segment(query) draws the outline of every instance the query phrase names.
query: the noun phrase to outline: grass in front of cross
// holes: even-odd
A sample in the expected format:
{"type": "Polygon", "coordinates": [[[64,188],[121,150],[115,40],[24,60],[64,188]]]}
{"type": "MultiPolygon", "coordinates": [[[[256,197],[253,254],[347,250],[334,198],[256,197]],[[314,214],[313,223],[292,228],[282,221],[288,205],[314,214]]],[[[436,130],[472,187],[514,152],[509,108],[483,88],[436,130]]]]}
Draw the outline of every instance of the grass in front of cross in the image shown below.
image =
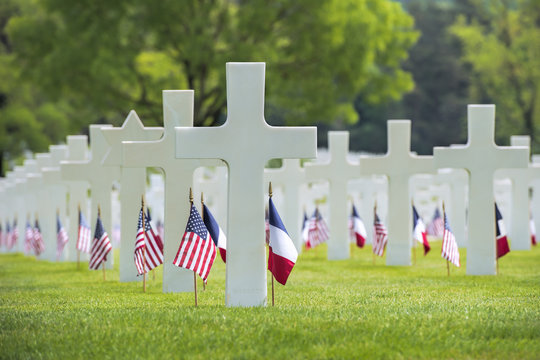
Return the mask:
{"type": "MultiPolygon", "coordinates": [[[[440,242],[434,242],[432,251],[424,258],[418,248],[417,265],[410,267],[388,267],[380,257],[373,266],[371,248],[352,248],[352,259],[340,261],[327,261],[324,244],[301,254],[286,286],[276,286],[276,306],[263,308],[228,308],[224,306],[225,266],[217,256],[205,291],[199,292],[199,308],[194,307],[193,294],[162,294],[160,280],[150,281],[144,294],[139,283],[118,283],[118,268],[108,271],[106,283],[100,271],[77,270],[74,263],[51,263],[11,254],[0,255],[0,358],[103,358],[126,359],[181,358],[198,359],[221,358],[475,358],[534,359],[540,354],[540,247],[524,252],[514,251],[500,260],[500,276],[466,276],[464,267],[451,267],[451,277],[446,275],[446,263],[440,256],[440,242]]],[[[466,263],[462,248],[462,264],[466,263]]],[[[156,280],[162,275],[158,269],[156,280]]]]}

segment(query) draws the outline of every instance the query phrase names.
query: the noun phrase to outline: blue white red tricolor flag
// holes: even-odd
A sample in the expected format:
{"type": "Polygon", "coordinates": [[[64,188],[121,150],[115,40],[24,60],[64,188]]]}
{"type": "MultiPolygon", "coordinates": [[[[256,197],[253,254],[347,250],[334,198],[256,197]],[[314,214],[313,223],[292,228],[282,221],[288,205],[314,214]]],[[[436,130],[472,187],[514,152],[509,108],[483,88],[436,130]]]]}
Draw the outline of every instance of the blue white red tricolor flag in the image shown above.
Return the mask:
{"type": "Polygon", "coordinates": [[[510,250],[508,242],[504,223],[503,218],[496,203],[495,204],[495,208],[496,230],[496,253],[497,259],[505,255],[510,252],[510,250]]]}
{"type": "Polygon", "coordinates": [[[456,240],[454,235],[451,230],[448,219],[446,213],[444,213],[444,228],[442,246],[441,252],[441,256],[452,263],[459,268],[460,265],[460,259],[459,252],[456,240]]]}
{"type": "Polygon", "coordinates": [[[271,198],[269,200],[269,230],[270,234],[269,239],[269,246],[268,269],[279,283],[285,285],[290,274],[297,260],[298,254],[293,242],[288,234],[276,209],[271,198]]]}
{"type": "Polygon", "coordinates": [[[530,216],[529,227],[530,227],[531,243],[534,247],[535,246],[537,245],[536,236],[536,228],[535,224],[533,220],[532,214],[532,212],[530,216]]]}
{"type": "Polygon", "coordinates": [[[351,220],[352,224],[352,231],[356,240],[356,245],[361,248],[363,248],[365,244],[367,237],[367,232],[364,223],[358,214],[353,203],[352,210],[351,220]]]}
{"type": "Polygon", "coordinates": [[[373,241],[372,250],[374,254],[382,257],[384,254],[385,248],[387,244],[388,237],[388,233],[384,224],[379,218],[376,212],[376,208],[375,207],[374,218],[374,237],[373,241]]]}
{"type": "Polygon", "coordinates": [[[186,228],[173,264],[179,267],[191,270],[198,274],[203,280],[206,283],[210,271],[216,256],[216,247],[199,213],[193,204],[191,204],[190,214],[186,228]]]}
{"type": "Polygon", "coordinates": [[[412,206],[413,214],[413,238],[422,244],[424,248],[424,256],[430,251],[430,246],[427,237],[426,227],[418,213],[414,205],[412,206]]]}
{"type": "Polygon", "coordinates": [[[435,237],[439,237],[439,238],[443,236],[444,228],[444,223],[438,208],[436,208],[431,222],[428,225],[426,231],[427,229],[427,234],[435,237]]]}
{"type": "Polygon", "coordinates": [[[79,208],[79,224],[77,241],[76,246],[77,250],[86,253],[90,253],[91,247],[91,229],[86,220],[81,210],[79,208]]]}
{"type": "Polygon", "coordinates": [[[89,270],[98,270],[99,266],[107,260],[107,256],[112,249],[112,246],[107,233],[104,228],[99,214],[98,214],[94,236],[91,248],[89,264],[89,270]]]}
{"type": "Polygon", "coordinates": [[[63,251],[63,250],[69,239],[66,231],[62,224],[58,213],[57,215],[57,260],[59,260],[63,251]]]}
{"type": "Polygon", "coordinates": [[[207,206],[203,204],[203,217],[204,223],[206,227],[210,234],[210,235],[219,251],[221,257],[224,263],[226,263],[226,243],[227,239],[223,231],[215,219],[207,206]]]}

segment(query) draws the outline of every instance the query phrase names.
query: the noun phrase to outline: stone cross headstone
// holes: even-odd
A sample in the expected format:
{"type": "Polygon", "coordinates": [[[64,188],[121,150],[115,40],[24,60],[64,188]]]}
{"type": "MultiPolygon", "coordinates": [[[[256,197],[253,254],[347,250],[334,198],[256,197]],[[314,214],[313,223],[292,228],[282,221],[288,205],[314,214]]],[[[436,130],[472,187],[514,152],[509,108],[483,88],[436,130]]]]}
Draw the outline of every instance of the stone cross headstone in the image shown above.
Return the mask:
{"type": "Polygon", "coordinates": [[[164,184],[163,175],[155,173],[149,175],[149,187],[146,192],[146,196],[149,208],[151,209],[152,222],[153,222],[152,226],[155,226],[158,220],[163,222],[164,216],[164,184]]]}
{"type": "Polygon", "coordinates": [[[412,227],[412,216],[411,197],[409,193],[409,180],[412,175],[435,173],[432,156],[418,156],[410,152],[411,126],[410,120],[388,120],[388,152],[383,157],[360,157],[360,170],[363,175],[379,174],[388,176],[388,214],[387,227],[388,233],[387,254],[386,265],[411,265],[412,227]]]}
{"type": "MultiPolygon", "coordinates": [[[[193,188],[194,198],[199,199],[202,191],[204,193],[205,203],[208,206],[221,229],[227,234],[227,225],[226,221],[227,217],[227,168],[223,166],[214,167],[213,174],[210,178],[199,177],[197,180],[197,171],[194,174],[194,184],[193,188]]],[[[199,168],[198,170],[209,170],[209,168],[205,167],[203,168],[199,168]]],[[[206,171],[200,171],[201,176],[206,171]]]]}
{"type": "MultiPolygon", "coordinates": [[[[23,232],[19,232],[19,236],[24,239],[26,224],[28,220],[33,227],[37,215],[38,217],[40,210],[42,207],[42,199],[41,195],[42,185],[42,177],[37,159],[28,159],[23,162],[25,171],[26,181],[24,184],[24,192],[23,190],[25,204],[25,208],[27,212],[20,221],[24,221],[24,227],[23,232]]],[[[42,260],[44,259],[44,253],[42,253],[36,257],[42,260]]],[[[29,254],[33,255],[35,251],[30,250],[29,254]]],[[[45,248],[47,245],[44,238],[45,248]]]]}
{"type": "MultiPolygon", "coordinates": [[[[42,167],[42,173],[44,186],[47,192],[45,195],[48,208],[46,213],[47,217],[40,220],[48,225],[44,228],[43,237],[52,239],[52,249],[47,250],[47,260],[52,261],[57,260],[57,221],[56,216],[58,211],[60,218],[65,229],[67,230],[68,223],[66,217],[67,193],[67,187],[61,176],[60,166],[60,162],[66,159],[67,153],[67,146],[63,145],[52,145],[49,147],[50,153],[50,167],[42,167]]],[[[63,252],[63,255],[60,260],[67,258],[67,253],[69,250],[66,245],[63,252]]]]}
{"type": "Polygon", "coordinates": [[[347,159],[349,151],[349,133],[346,131],[330,131],[328,134],[328,140],[330,156],[330,161],[322,164],[318,163],[306,163],[305,166],[306,177],[308,181],[321,180],[327,180],[329,183],[329,215],[328,224],[330,232],[328,242],[328,251],[327,256],[329,260],[338,260],[350,258],[350,243],[348,226],[349,216],[349,208],[347,194],[348,182],[361,176],[357,165],[347,159]]]}
{"type": "Polygon", "coordinates": [[[463,146],[446,148],[440,147],[434,147],[435,166],[439,168],[462,168],[467,170],[469,174],[469,202],[467,264],[467,274],[474,275],[496,275],[496,269],[494,190],[493,192],[494,172],[499,168],[525,168],[528,163],[528,148],[501,147],[494,144],[495,110],[495,105],[468,105],[468,143],[463,146]]]}
{"type": "Polygon", "coordinates": [[[446,209],[451,223],[451,228],[459,247],[467,247],[467,218],[468,180],[468,175],[466,171],[462,169],[439,169],[437,179],[448,184],[450,188],[450,202],[446,209]]]}
{"type": "MultiPolygon", "coordinates": [[[[97,217],[98,205],[101,209],[101,219],[105,230],[111,238],[113,230],[112,224],[111,195],[113,181],[120,179],[120,168],[117,166],[104,167],[102,164],[102,159],[108,151],[109,147],[104,137],[101,129],[111,127],[110,125],[90,125],[90,154],[88,160],[78,161],[65,161],[61,163],[62,173],[62,178],[67,181],[85,181],[89,183],[91,192],[91,216],[87,220],[92,230],[92,237],[94,233],[97,217]]],[[[106,267],[111,269],[113,264],[113,256],[107,256],[106,267]]]]}
{"type": "Polygon", "coordinates": [[[138,276],[134,261],[134,257],[135,241],[137,233],[136,227],[140,211],[142,194],[145,194],[146,182],[146,168],[142,167],[135,168],[131,167],[123,167],[123,150],[122,141],[135,141],[158,140],[163,134],[163,128],[156,127],[152,128],[145,128],[135,111],[131,110],[121,128],[105,128],[101,130],[109,146],[109,150],[103,159],[103,164],[106,168],[110,166],[119,167],[121,171],[120,184],[120,232],[121,236],[120,241],[120,282],[141,281],[142,277],[138,276]]]}
{"type": "MultiPolygon", "coordinates": [[[[511,189],[511,200],[510,209],[511,217],[507,227],[508,236],[511,241],[511,250],[530,250],[531,244],[529,226],[529,189],[528,185],[530,181],[530,172],[528,168],[524,169],[504,169],[496,172],[496,178],[509,178],[512,184],[511,189]]],[[[530,136],[511,136],[510,142],[511,146],[518,146],[530,148],[530,136]]]]}
{"type": "Polygon", "coordinates": [[[277,169],[265,169],[265,183],[271,181],[273,185],[279,186],[283,187],[284,208],[284,212],[280,214],[285,226],[291,237],[298,252],[301,252],[302,246],[302,226],[303,219],[302,208],[300,202],[300,193],[301,187],[306,183],[306,174],[305,169],[301,166],[300,159],[283,159],[282,167],[277,169]]]}
{"type": "MultiPolygon", "coordinates": [[[[530,210],[532,214],[533,221],[537,232],[540,231],[540,155],[532,155],[532,161],[529,165],[530,177],[530,185],[532,189],[531,208],[530,210]]],[[[537,242],[540,239],[540,235],[536,235],[537,242]]]]}
{"type": "Polygon", "coordinates": [[[32,211],[31,204],[26,202],[26,195],[27,175],[26,177],[27,170],[25,166],[17,166],[14,168],[15,180],[15,216],[17,219],[17,225],[19,237],[17,243],[12,250],[15,252],[22,252],[24,249],[23,243],[24,241],[24,235],[28,213],[32,211]]]}
{"type": "Polygon", "coordinates": [[[194,291],[192,271],[180,268],[172,264],[185,229],[190,210],[189,197],[189,189],[192,185],[193,170],[201,166],[219,164],[215,162],[207,162],[195,160],[188,161],[176,159],[175,154],[176,145],[174,128],[178,126],[193,126],[193,113],[194,99],[192,90],[163,90],[164,135],[161,139],[153,141],[129,141],[123,142],[123,167],[158,167],[164,172],[165,186],[164,239],[163,292],[190,292],[194,291]]]}
{"type": "Polygon", "coordinates": [[[176,157],[181,158],[194,158],[221,159],[226,162],[229,170],[228,215],[226,288],[226,305],[231,306],[261,306],[266,304],[267,294],[265,243],[264,239],[265,195],[268,191],[268,184],[264,183],[264,167],[267,161],[274,158],[313,158],[316,154],[316,128],[288,127],[274,127],[267,124],[264,118],[265,63],[226,63],[227,87],[227,120],[223,126],[212,128],[176,128],[176,157]]]}

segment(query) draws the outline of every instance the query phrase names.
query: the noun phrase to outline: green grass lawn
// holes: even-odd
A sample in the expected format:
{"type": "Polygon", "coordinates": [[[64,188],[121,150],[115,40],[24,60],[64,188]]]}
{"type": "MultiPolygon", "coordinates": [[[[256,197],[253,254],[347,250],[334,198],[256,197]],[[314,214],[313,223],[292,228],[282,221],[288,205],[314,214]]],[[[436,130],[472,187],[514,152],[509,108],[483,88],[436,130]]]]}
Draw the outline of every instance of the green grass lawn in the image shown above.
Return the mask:
{"type": "MultiPolygon", "coordinates": [[[[286,287],[276,283],[276,306],[263,308],[228,308],[224,306],[225,266],[218,257],[211,273],[207,290],[199,293],[199,308],[194,307],[193,294],[161,294],[161,270],[156,273],[156,280],[149,282],[147,293],[142,293],[141,283],[118,283],[118,268],[107,271],[107,282],[102,281],[102,271],[76,270],[76,264],[42,262],[20,255],[0,254],[0,358],[111,359],[152,359],[175,358],[198,359],[227,358],[251,359],[328,358],[421,358],[540,359],[540,247],[526,252],[512,252],[500,260],[500,276],[465,276],[465,268],[451,267],[451,276],[447,277],[445,261],[440,257],[440,242],[435,242],[433,251],[423,258],[419,248],[416,267],[388,267],[380,257],[373,266],[370,246],[364,249],[354,248],[352,258],[345,261],[327,261],[325,245],[301,254],[286,287]]],[[[467,263],[463,249],[462,264],[467,263]]]]}

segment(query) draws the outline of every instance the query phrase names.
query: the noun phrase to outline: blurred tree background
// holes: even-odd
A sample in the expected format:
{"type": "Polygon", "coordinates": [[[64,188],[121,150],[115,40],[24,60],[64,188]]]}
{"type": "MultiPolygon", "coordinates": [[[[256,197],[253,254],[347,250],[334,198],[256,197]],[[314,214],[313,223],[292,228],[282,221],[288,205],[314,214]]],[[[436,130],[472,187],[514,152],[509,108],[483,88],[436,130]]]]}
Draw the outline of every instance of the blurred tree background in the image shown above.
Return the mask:
{"type": "Polygon", "coordinates": [[[20,160],[26,150],[37,152],[47,151],[48,144],[62,142],[68,134],[87,133],[88,123],[121,124],[130,109],[135,109],[146,125],[162,125],[161,89],[195,89],[195,126],[216,126],[226,118],[225,63],[229,61],[263,61],[267,62],[266,117],[270,124],[315,124],[319,126],[319,145],[326,146],[326,131],[330,129],[351,130],[351,149],[376,152],[386,152],[386,120],[400,118],[413,119],[412,148],[422,154],[431,154],[433,146],[464,142],[466,135],[466,104],[471,103],[495,103],[497,107],[497,143],[506,144],[511,134],[531,134],[536,152],[540,149],[536,126],[540,119],[539,99],[540,69],[540,4],[534,0],[402,0],[295,0],[202,0],[198,1],[98,0],[0,0],[0,156],[2,173],[20,160]]]}

